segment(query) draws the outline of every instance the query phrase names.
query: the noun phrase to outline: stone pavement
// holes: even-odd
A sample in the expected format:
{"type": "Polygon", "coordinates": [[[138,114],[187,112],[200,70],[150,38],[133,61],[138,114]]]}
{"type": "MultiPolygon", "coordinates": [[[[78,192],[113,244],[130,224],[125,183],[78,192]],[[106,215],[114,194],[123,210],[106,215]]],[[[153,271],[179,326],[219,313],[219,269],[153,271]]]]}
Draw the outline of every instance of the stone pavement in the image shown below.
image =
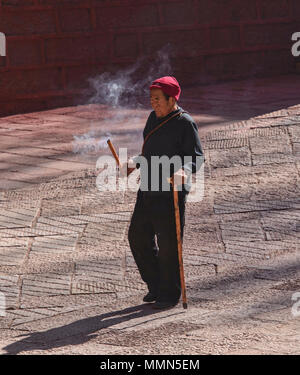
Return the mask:
{"type": "Polygon", "coordinates": [[[117,147],[127,147],[129,156],[139,152],[142,142],[141,133],[149,110],[112,108],[102,105],[88,105],[0,118],[0,238],[0,290],[6,304],[5,316],[0,317],[0,353],[5,354],[284,354],[300,354],[300,336],[296,294],[300,289],[299,244],[300,234],[300,117],[299,91],[300,76],[283,76],[276,79],[259,79],[185,89],[182,106],[191,112],[199,125],[199,131],[206,157],[204,198],[201,202],[188,202],[187,209],[184,248],[184,263],[187,287],[188,309],[183,311],[181,304],[170,310],[156,311],[141,302],[146,290],[139,276],[128,246],[127,231],[135,200],[135,192],[100,192],[96,185],[97,172],[96,161],[99,155],[107,154],[106,140],[109,136],[117,147]]]}

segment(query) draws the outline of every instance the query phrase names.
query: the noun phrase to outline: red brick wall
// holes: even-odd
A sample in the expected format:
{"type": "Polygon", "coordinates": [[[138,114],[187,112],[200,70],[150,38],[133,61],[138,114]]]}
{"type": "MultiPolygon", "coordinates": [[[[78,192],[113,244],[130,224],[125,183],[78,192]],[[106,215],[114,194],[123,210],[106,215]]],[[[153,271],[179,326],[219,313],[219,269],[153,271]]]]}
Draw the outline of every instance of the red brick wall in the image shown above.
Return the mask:
{"type": "Polygon", "coordinates": [[[300,0],[97,0],[0,0],[0,31],[6,34],[7,50],[7,57],[0,57],[0,115],[37,110],[79,103],[86,100],[88,86],[87,79],[91,76],[133,64],[139,56],[151,56],[168,42],[172,48],[171,61],[174,74],[183,85],[212,83],[216,81],[295,72],[295,59],[291,54],[291,34],[300,30],[300,0]]]}

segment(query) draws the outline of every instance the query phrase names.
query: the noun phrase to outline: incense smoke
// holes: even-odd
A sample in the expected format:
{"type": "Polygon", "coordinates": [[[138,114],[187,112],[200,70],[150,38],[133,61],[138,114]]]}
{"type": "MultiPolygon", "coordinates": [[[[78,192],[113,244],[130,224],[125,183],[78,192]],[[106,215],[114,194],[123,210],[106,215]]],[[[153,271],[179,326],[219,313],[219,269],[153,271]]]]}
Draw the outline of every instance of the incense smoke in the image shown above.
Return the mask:
{"type": "Polygon", "coordinates": [[[149,86],[153,80],[161,76],[173,74],[170,62],[171,46],[167,45],[156,53],[156,56],[151,60],[147,57],[140,58],[136,63],[131,66],[113,73],[111,72],[105,72],[89,80],[93,93],[87,104],[93,105],[98,104],[106,105],[104,109],[109,109],[108,116],[98,120],[94,120],[90,122],[90,131],[82,135],[74,135],[73,148],[74,153],[86,154],[99,151],[107,146],[106,142],[109,137],[112,141],[115,134],[101,130],[109,128],[113,124],[122,124],[123,128],[126,134],[126,124],[135,124],[146,121],[149,109],[149,86]]]}

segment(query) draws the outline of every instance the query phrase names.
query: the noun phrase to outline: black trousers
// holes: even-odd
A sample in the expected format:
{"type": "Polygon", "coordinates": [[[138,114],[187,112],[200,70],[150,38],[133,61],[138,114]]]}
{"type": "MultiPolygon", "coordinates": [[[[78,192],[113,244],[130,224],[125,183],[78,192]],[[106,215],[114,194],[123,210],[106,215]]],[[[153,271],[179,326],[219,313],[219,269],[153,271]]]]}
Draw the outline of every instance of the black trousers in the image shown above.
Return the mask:
{"type": "MultiPolygon", "coordinates": [[[[181,295],[181,291],[179,267],[174,204],[172,191],[159,193],[157,192],[143,192],[139,190],[137,195],[137,199],[129,228],[128,237],[131,250],[143,281],[147,284],[149,291],[157,295],[157,301],[178,301],[181,295]]],[[[178,196],[181,227],[181,237],[183,240],[183,233],[185,221],[185,213],[186,193],[178,191],[178,196]]]]}

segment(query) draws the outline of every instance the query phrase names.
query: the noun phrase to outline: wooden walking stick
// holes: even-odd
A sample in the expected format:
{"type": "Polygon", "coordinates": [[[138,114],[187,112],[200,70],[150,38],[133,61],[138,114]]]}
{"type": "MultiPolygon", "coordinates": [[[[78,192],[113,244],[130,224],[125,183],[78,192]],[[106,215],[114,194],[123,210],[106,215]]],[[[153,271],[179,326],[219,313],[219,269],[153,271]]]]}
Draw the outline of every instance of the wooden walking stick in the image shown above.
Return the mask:
{"type": "MultiPolygon", "coordinates": [[[[107,143],[115,159],[118,166],[120,167],[120,161],[117,153],[111,141],[110,140],[109,138],[107,141],[107,143]]],[[[127,167],[127,178],[130,174],[130,173],[134,171],[135,169],[136,168],[131,168],[127,167]]]]}
{"type": "Polygon", "coordinates": [[[107,141],[107,143],[115,159],[118,166],[120,166],[120,163],[118,155],[111,141],[110,140],[109,138],[107,141]]]}
{"type": "Polygon", "coordinates": [[[176,230],[178,249],[179,271],[180,269],[180,278],[182,293],[183,308],[187,310],[187,304],[186,291],[184,273],[183,263],[182,248],[181,231],[180,218],[178,202],[178,192],[177,187],[174,180],[174,175],[172,178],[171,176],[171,181],[173,188],[173,194],[175,213],[176,230]]]}

